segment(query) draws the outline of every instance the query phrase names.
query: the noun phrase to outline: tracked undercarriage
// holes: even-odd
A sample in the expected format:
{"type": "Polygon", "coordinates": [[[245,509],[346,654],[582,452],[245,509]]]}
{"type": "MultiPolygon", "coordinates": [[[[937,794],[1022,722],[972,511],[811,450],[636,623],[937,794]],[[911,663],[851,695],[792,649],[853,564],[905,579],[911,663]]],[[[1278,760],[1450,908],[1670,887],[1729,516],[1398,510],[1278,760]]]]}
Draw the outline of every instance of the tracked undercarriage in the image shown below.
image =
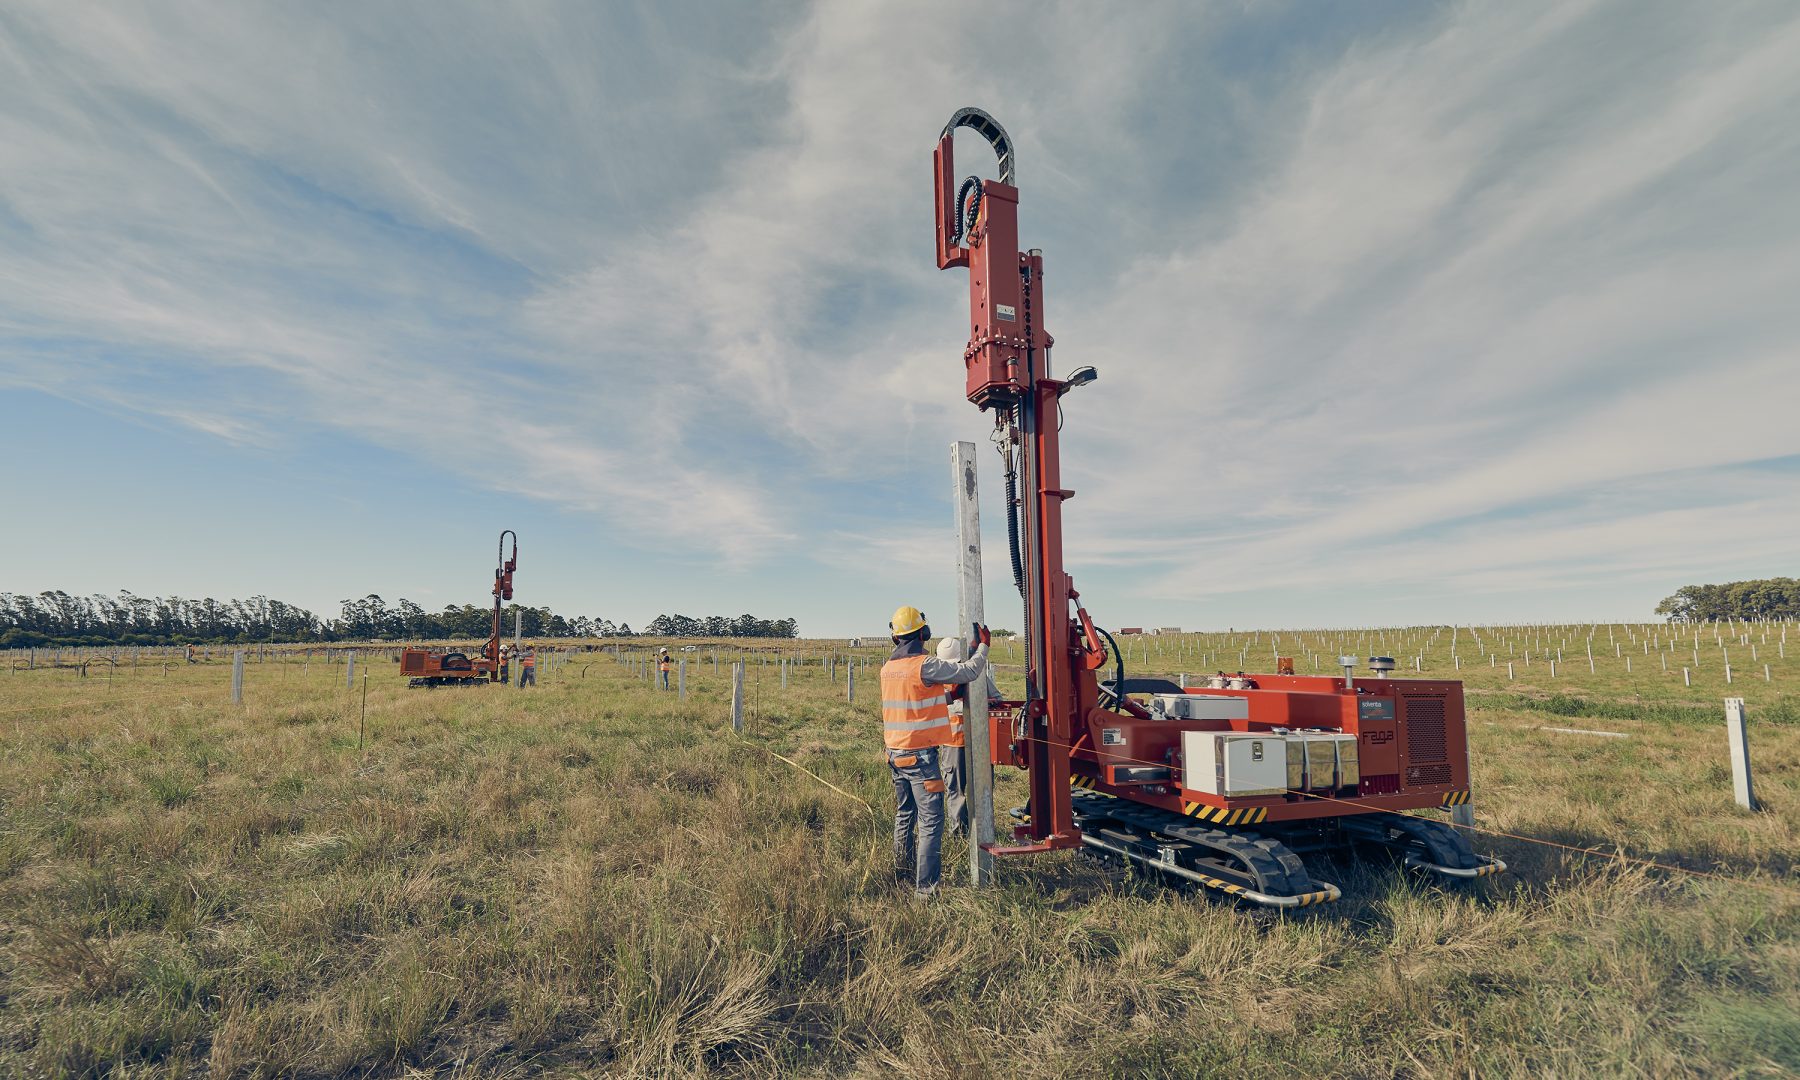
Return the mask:
{"type": "Polygon", "coordinates": [[[1208,827],[1189,817],[1100,794],[1082,793],[1071,796],[1074,819],[1087,850],[1172,878],[1268,907],[1297,908],[1335,901],[1342,895],[1337,885],[1314,878],[1298,853],[1343,848],[1346,844],[1388,849],[1414,869],[1454,879],[1470,880],[1506,870],[1503,861],[1475,853],[1462,835],[1450,826],[1411,816],[1389,815],[1323,819],[1313,822],[1251,829],[1208,827]]]}

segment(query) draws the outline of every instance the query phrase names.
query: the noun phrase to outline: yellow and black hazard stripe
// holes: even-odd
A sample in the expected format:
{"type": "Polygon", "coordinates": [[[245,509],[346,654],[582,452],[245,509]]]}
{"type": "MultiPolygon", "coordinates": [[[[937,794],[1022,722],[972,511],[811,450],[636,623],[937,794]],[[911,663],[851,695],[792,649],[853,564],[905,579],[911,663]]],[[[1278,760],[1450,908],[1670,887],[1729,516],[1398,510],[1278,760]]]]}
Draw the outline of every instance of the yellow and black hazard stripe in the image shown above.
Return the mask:
{"type": "Polygon", "coordinates": [[[1204,874],[1196,873],[1195,877],[1207,886],[1234,895],[1240,895],[1248,891],[1243,886],[1204,874]]]}
{"type": "Polygon", "coordinates": [[[1231,825],[1243,825],[1260,823],[1266,819],[1268,811],[1266,807],[1257,807],[1234,809],[1214,807],[1202,803],[1183,802],[1182,807],[1185,815],[1216,824],[1231,825]]]}
{"type": "Polygon", "coordinates": [[[1298,903],[1294,906],[1301,907],[1312,906],[1316,904],[1331,902],[1333,898],[1332,892],[1326,890],[1297,895],[1298,903]]]}
{"type": "Polygon", "coordinates": [[[1076,774],[1071,774],[1070,779],[1070,783],[1072,787],[1087,789],[1091,790],[1095,788],[1097,782],[1094,778],[1076,774]]]}
{"type": "MultiPolygon", "coordinates": [[[[1195,877],[1208,887],[1236,896],[1243,895],[1251,891],[1243,886],[1201,873],[1195,873],[1195,877]]],[[[1296,896],[1296,907],[1310,906],[1331,901],[1333,897],[1330,890],[1320,890],[1296,896]]]]}
{"type": "Polygon", "coordinates": [[[1469,804],[1471,794],[1469,790],[1462,790],[1449,792],[1445,794],[1441,805],[1445,807],[1469,804]]]}

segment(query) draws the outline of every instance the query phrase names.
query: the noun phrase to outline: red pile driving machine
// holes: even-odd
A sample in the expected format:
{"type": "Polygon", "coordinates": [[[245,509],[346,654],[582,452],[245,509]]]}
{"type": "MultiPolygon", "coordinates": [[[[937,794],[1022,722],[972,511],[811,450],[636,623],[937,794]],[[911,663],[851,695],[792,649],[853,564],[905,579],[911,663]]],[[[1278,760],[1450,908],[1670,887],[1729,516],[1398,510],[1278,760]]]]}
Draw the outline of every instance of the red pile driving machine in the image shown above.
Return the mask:
{"type": "Polygon", "coordinates": [[[1010,557],[1024,605],[1025,698],[997,704],[992,715],[991,760],[1027,771],[1030,797],[1010,845],[994,845],[996,855],[1080,847],[1268,906],[1290,908],[1336,900],[1338,888],[1309,874],[1302,853],[1385,849],[1416,869],[1452,878],[1475,878],[1505,870],[1501,861],[1476,854],[1457,829],[1408,811],[1454,807],[1468,801],[1469,776],[1462,688],[1460,682],[1393,678],[1390,658],[1371,657],[1372,678],[1357,678],[1355,658],[1343,658],[1344,676],[1296,676],[1287,662],[1274,675],[1220,676],[1197,688],[1155,678],[1126,678],[1121,651],[1085,612],[1063,562],[1062,507],[1075,493],[1062,486],[1059,458],[1060,398],[1097,378],[1091,366],[1052,378],[1041,251],[1019,249],[1013,143],[989,114],[971,107],[957,112],[943,130],[934,156],[937,263],[969,269],[971,334],[964,353],[967,399],[995,417],[994,439],[1004,459],[1010,557]],[[955,179],[953,135],[966,127],[985,139],[999,158],[999,177],[955,179]]]}
{"type": "Polygon", "coordinates": [[[401,656],[401,674],[408,677],[410,687],[467,686],[500,681],[501,667],[502,603],[513,598],[512,580],[517,560],[517,535],[511,530],[504,530],[500,535],[493,589],[493,605],[491,634],[480,655],[473,657],[462,651],[413,646],[405,648],[401,656]],[[511,555],[507,554],[507,536],[512,536],[511,555]]]}

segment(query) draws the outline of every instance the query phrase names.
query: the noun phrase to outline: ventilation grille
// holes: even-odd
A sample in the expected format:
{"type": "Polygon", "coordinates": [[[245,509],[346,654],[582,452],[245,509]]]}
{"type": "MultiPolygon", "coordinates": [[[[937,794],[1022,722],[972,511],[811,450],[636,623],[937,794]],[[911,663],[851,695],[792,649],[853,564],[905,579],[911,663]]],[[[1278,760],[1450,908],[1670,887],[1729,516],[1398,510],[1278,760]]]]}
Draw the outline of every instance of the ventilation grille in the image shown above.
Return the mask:
{"type": "Polygon", "coordinates": [[[1426,787],[1447,785],[1451,783],[1452,773],[1450,764],[1440,764],[1436,765],[1409,765],[1406,770],[1407,787],[1426,787]]]}
{"type": "Polygon", "coordinates": [[[1442,698],[1406,698],[1405,703],[1404,721],[1406,728],[1408,762],[1412,764],[1447,762],[1445,705],[1442,698]]]}

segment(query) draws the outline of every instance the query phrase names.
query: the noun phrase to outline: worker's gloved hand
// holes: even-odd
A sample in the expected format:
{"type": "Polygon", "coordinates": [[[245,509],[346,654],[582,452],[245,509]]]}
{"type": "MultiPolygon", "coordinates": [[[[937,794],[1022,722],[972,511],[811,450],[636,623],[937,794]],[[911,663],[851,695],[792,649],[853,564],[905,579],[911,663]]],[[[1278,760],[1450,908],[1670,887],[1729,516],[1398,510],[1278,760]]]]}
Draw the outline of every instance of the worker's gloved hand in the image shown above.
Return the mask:
{"type": "Polygon", "coordinates": [[[979,624],[973,624],[973,632],[974,640],[980,645],[985,647],[991,645],[991,634],[989,630],[985,625],[979,624]]]}

